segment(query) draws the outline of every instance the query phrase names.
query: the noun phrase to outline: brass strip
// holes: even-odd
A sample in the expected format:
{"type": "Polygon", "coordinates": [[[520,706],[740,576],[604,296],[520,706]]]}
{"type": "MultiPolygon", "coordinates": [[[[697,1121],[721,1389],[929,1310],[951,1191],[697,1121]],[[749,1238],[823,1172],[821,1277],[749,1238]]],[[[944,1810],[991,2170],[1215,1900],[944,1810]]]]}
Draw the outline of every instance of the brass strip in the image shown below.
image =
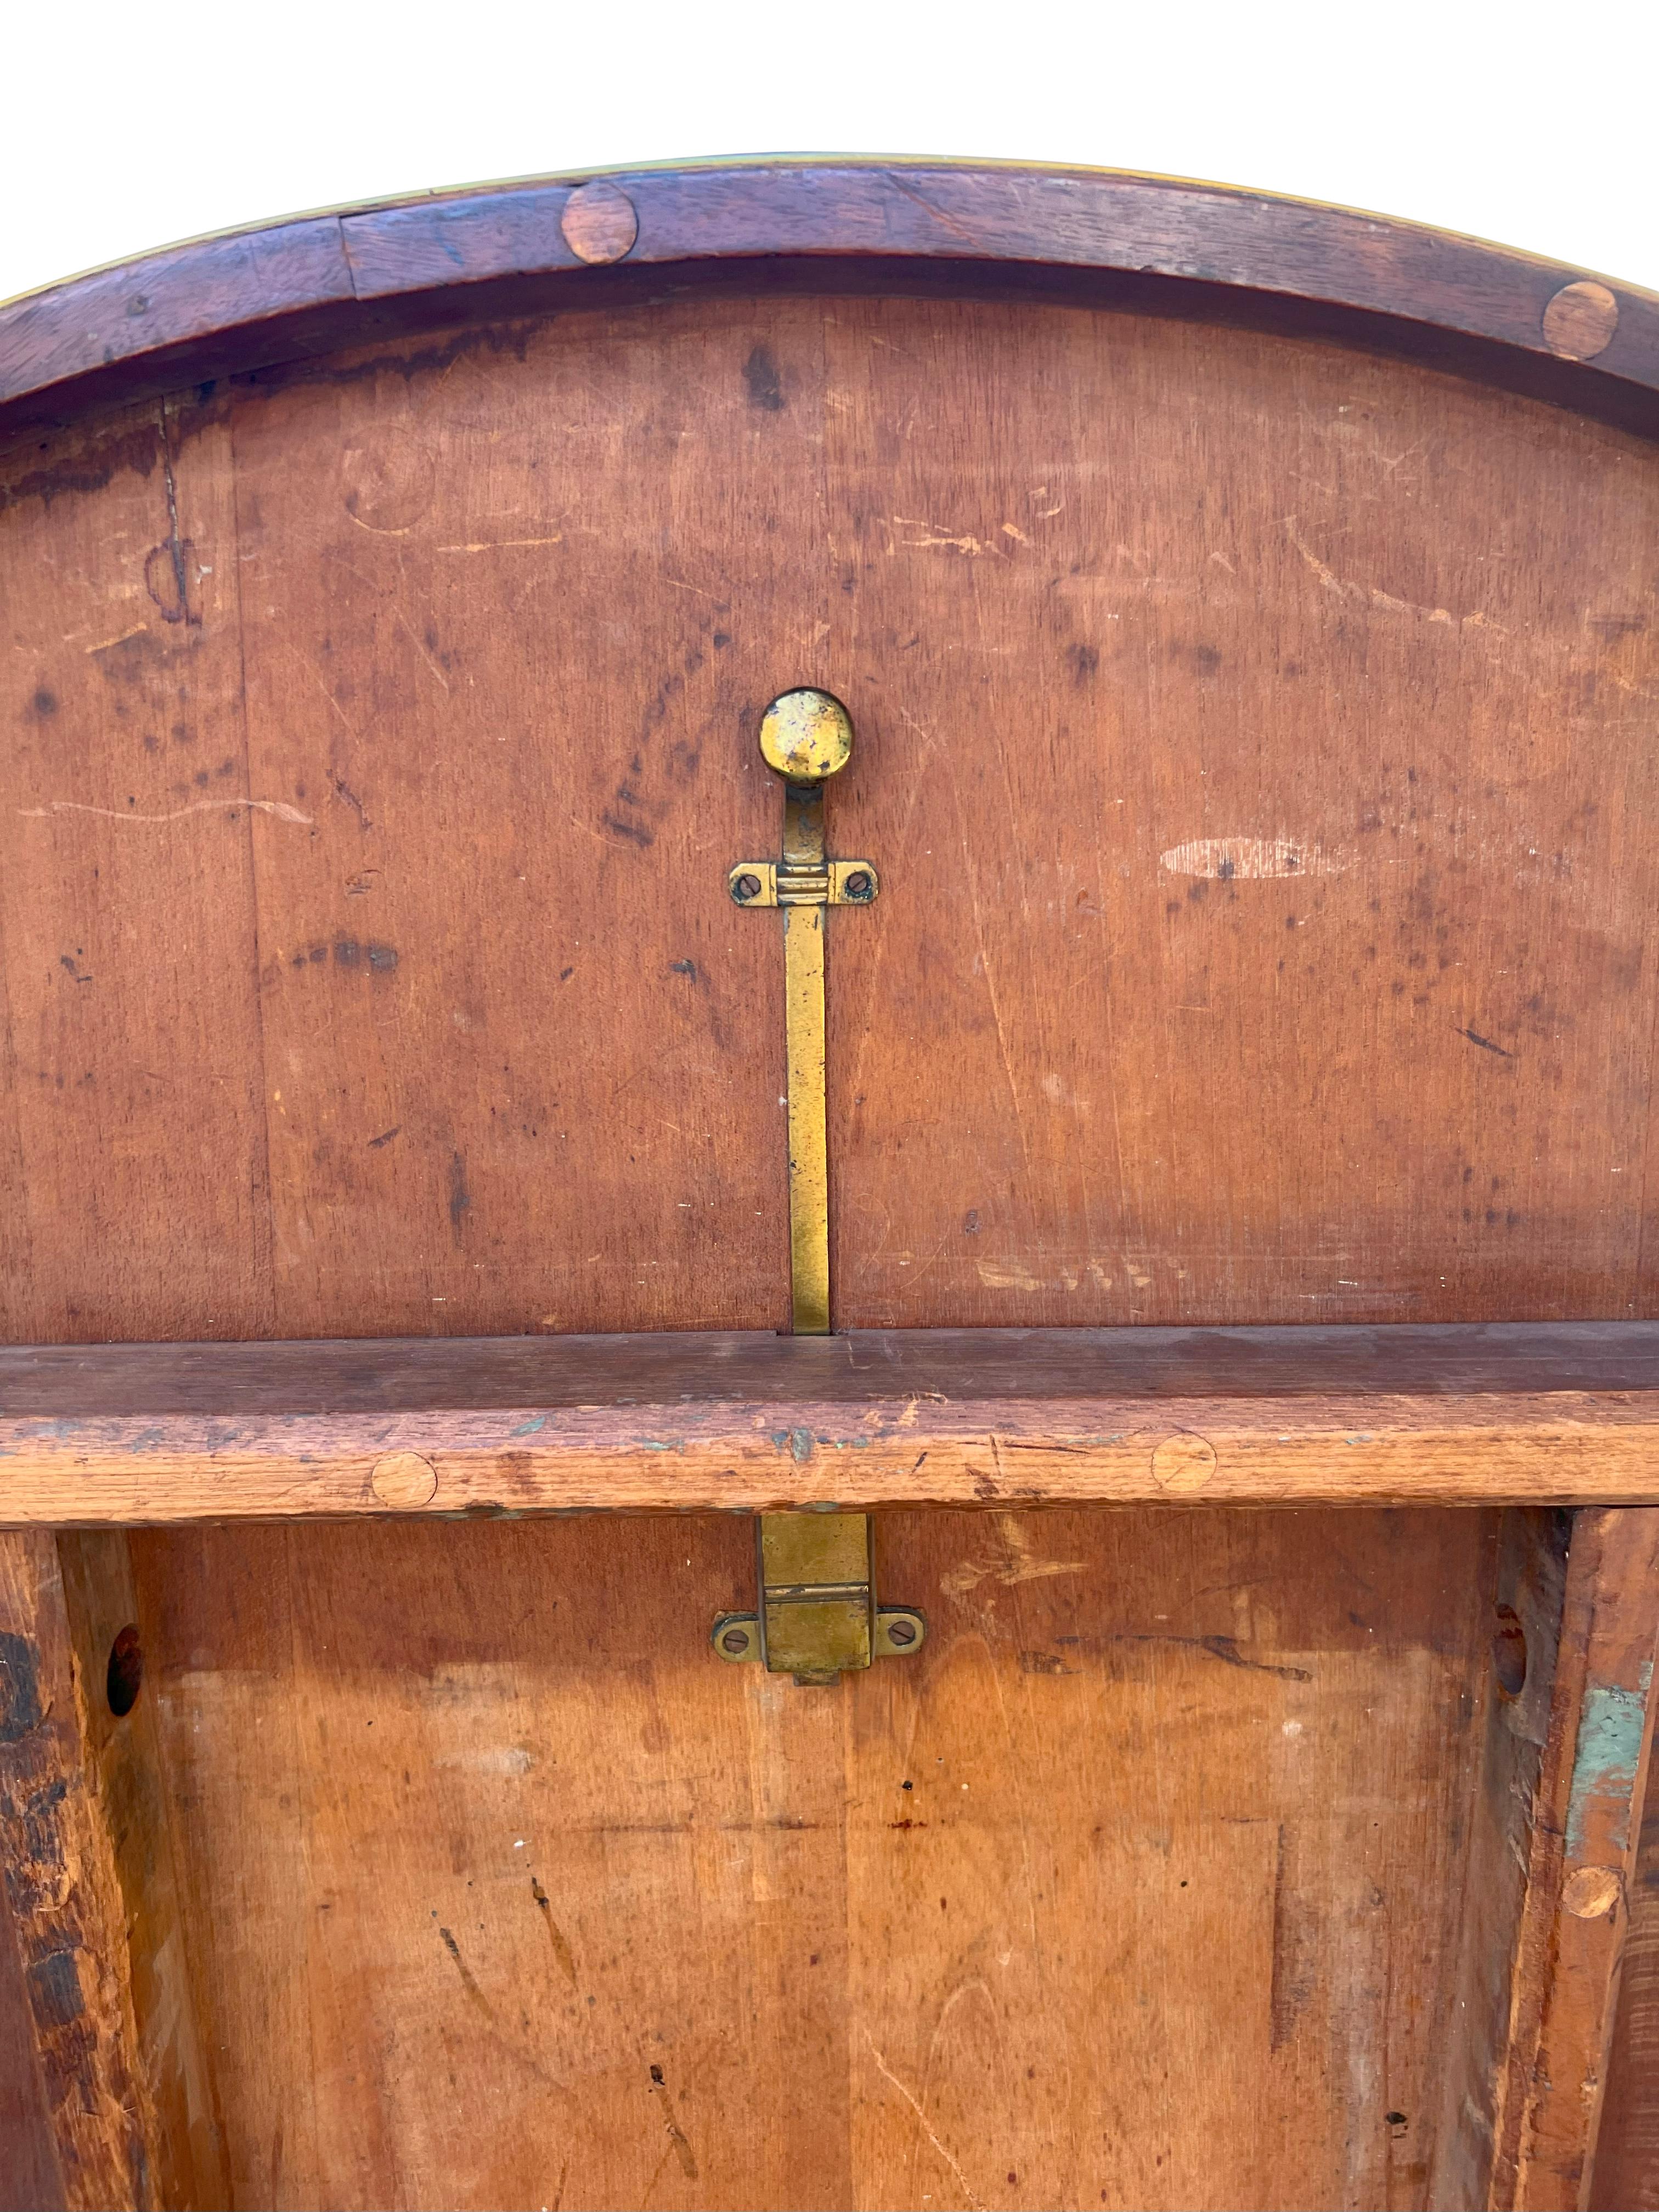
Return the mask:
{"type": "Polygon", "coordinates": [[[823,793],[820,786],[787,783],[778,879],[785,942],[785,1009],[787,1075],[787,1128],[793,1331],[797,1334],[829,1334],[830,1328],[826,1054],[825,904],[791,902],[787,888],[796,881],[827,882],[823,793]]]}
{"type": "Polygon", "coordinates": [[[830,1266],[825,1025],[826,1015],[823,906],[786,907],[783,911],[787,1066],[787,1127],[793,1331],[798,1335],[830,1334],[830,1266]]]}
{"type": "MultiPolygon", "coordinates": [[[[781,908],[783,921],[792,1322],[797,1335],[829,1335],[830,1329],[826,1047],[825,918],[830,904],[869,904],[878,893],[878,874],[867,861],[830,862],[826,854],[822,782],[845,765],[854,742],[851,721],[838,701],[813,689],[781,694],[765,712],[759,736],[762,757],[786,783],[782,838],[777,863],[740,862],[727,872],[729,894],[738,905],[781,908]]],[[[753,1615],[722,1614],[714,1626],[714,1649],[730,1662],[760,1658],[771,1672],[789,1672],[800,1683],[832,1683],[842,1672],[867,1668],[877,1651],[891,1656],[918,1646],[925,1632],[920,1614],[875,1607],[868,1516],[830,1510],[760,1514],[757,1524],[760,1609],[753,1615]]]]}

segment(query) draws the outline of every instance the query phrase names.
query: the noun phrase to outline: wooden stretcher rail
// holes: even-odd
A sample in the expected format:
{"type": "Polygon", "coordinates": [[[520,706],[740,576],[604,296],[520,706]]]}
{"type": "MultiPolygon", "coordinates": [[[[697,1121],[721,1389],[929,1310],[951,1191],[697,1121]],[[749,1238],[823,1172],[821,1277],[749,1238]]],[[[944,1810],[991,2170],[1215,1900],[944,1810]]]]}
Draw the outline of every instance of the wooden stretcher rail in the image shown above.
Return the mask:
{"type": "Polygon", "coordinates": [[[754,1510],[805,1506],[1099,1504],[1188,1500],[1238,1504],[1659,1503],[1659,1322],[1369,1328],[866,1332],[816,1340],[744,1334],[0,1348],[0,1524],[63,1526],[400,1513],[479,1515],[571,1510],[754,1510]]]}

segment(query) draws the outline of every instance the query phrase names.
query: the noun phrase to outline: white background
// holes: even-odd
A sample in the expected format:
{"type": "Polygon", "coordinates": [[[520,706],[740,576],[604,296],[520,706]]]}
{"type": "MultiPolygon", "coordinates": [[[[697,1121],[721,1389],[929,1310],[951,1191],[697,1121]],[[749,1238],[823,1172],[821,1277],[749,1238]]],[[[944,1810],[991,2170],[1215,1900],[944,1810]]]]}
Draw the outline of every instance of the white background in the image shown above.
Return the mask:
{"type": "Polygon", "coordinates": [[[943,154],[1110,166],[1206,178],[1416,217],[1659,289],[1659,0],[1616,0],[1571,8],[1419,0],[1104,4],[918,0],[550,0],[550,4],[287,0],[143,9],[128,0],[0,0],[1,297],[186,236],[310,209],[484,179],[707,155],[781,150],[943,154]]]}

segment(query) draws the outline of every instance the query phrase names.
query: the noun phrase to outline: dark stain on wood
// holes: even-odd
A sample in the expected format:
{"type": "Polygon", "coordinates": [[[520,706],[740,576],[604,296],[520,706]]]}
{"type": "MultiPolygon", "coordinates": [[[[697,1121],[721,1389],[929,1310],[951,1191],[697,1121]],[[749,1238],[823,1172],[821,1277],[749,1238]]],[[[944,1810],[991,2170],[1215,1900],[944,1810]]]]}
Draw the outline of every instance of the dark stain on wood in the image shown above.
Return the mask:
{"type": "Polygon", "coordinates": [[[9,1632],[0,1632],[0,1745],[15,1744],[39,1727],[43,1717],[40,1697],[37,1650],[27,1638],[9,1632]]]}

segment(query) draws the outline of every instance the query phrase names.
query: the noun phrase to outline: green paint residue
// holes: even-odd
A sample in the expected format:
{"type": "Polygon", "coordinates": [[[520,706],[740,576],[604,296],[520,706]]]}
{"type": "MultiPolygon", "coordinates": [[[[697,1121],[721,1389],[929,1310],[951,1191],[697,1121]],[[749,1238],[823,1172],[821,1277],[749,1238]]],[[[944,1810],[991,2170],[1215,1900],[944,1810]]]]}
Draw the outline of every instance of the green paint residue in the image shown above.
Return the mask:
{"type": "MultiPolygon", "coordinates": [[[[1646,1690],[1594,1685],[1587,1690],[1577,1735],[1566,1831],[1568,1854],[1579,1856],[1585,1850],[1587,1811],[1592,1797],[1603,1795],[1630,1796],[1640,1759],[1645,1720],[1646,1690]]],[[[1623,1849],[1627,1838],[1621,1832],[1610,1838],[1615,1849],[1623,1849]]]]}

